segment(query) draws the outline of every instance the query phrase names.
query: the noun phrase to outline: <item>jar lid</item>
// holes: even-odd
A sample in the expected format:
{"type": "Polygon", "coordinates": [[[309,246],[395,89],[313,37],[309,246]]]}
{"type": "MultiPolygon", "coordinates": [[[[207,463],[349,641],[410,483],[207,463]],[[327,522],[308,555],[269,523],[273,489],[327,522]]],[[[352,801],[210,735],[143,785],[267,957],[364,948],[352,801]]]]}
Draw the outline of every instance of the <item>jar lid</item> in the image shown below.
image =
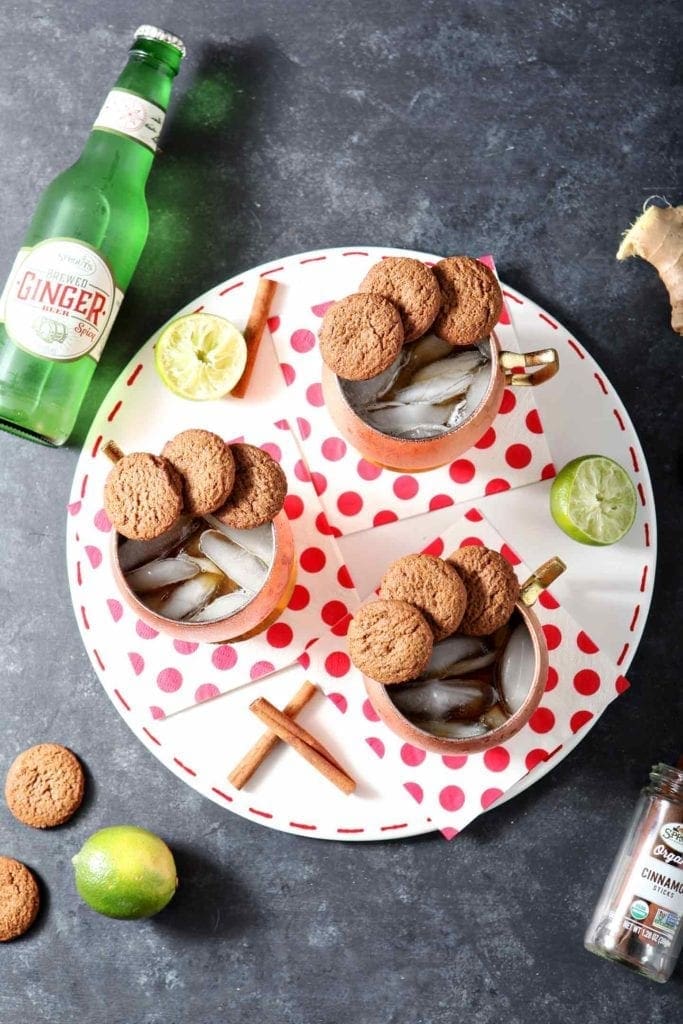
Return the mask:
{"type": "Polygon", "coordinates": [[[182,57],[186,57],[186,47],[183,41],[177,36],[162,29],[155,26],[145,24],[138,27],[134,35],[134,39],[142,38],[160,41],[172,45],[181,53],[182,57]]]}

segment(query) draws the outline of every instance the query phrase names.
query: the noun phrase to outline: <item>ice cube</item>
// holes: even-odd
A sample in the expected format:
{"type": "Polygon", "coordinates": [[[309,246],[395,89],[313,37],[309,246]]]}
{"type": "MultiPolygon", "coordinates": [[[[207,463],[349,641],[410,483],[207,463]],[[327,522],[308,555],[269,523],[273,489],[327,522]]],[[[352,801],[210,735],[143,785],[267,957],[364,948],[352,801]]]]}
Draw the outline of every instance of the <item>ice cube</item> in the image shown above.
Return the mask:
{"type": "Polygon", "coordinates": [[[259,558],[269,566],[271,562],[274,548],[274,536],[272,524],[268,523],[252,529],[237,529],[223,523],[213,515],[205,515],[205,519],[213,529],[218,531],[241,547],[259,558]]]}
{"type": "Polygon", "coordinates": [[[121,570],[126,573],[144,564],[163,557],[186,539],[192,532],[195,526],[194,520],[188,516],[182,516],[169,531],[149,541],[127,540],[120,544],[118,550],[118,557],[121,570]]]}
{"type": "Polygon", "coordinates": [[[126,581],[134,592],[140,594],[160,589],[192,578],[198,574],[200,569],[191,559],[180,556],[176,558],[157,559],[135,569],[126,575],[126,581]]]}
{"type": "Polygon", "coordinates": [[[219,621],[235,614],[248,604],[253,599],[254,594],[241,589],[222,595],[211,601],[201,610],[190,617],[188,621],[195,623],[219,621]]]}
{"type": "Polygon", "coordinates": [[[529,631],[525,623],[521,622],[513,631],[502,654],[498,671],[498,681],[503,698],[511,715],[521,707],[529,692],[535,674],[535,652],[529,631]]]}
{"type": "Polygon", "coordinates": [[[269,571],[268,566],[263,560],[245,549],[217,530],[207,530],[202,533],[199,542],[200,549],[227,577],[235,582],[238,586],[255,594],[259,592],[265,583],[269,571]]]}
{"type": "Polygon", "coordinates": [[[162,603],[156,609],[161,616],[178,621],[185,619],[201,610],[211,598],[221,583],[221,576],[217,573],[213,574],[201,573],[199,575],[178,585],[162,603]]]}

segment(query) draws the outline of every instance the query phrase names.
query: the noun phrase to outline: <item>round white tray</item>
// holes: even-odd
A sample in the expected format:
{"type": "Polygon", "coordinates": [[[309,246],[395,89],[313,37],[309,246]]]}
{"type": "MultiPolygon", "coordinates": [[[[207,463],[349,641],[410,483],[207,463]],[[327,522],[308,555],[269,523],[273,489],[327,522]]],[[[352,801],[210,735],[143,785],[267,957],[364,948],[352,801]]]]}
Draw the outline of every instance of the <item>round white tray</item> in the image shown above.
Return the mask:
{"type": "MultiPolygon", "coordinates": [[[[190,425],[217,429],[217,407],[225,436],[250,433],[250,429],[291,415],[273,349],[264,339],[250,391],[259,399],[206,404],[180,402],[161,387],[152,369],[154,336],[144,345],[110,390],[93,422],[76,469],[70,505],[79,512],[67,520],[67,557],[71,595],[84,644],[103,687],[134,733],[158,759],[185,782],[221,806],[269,827],[302,834],[300,824],[314,816],[319,823],[314,837],[354,840],[386,839],[426,833],[434,828],[416,806],[411,809],[401,797],[375,794],[366,786],[361,797],[353,797],[354,832],[340,834],[339,825],[349,817],[348,802],[297,758],[277,751],[258,775],[258,787],[235,794],[225,782],[229,770],[244,751],[244,727],[248,703],[259,694],[281,704],[299,670],[286,670],[159,722],[150,721],[147,708],[138,708],[130,695],[135,693],[135,675],[131,666],[128,677],[105,671],[92,624],[81,614],[88,585],[78,567],[84,547],[83,524],[92,522],[102,505],[101,489],[87,486],[98,438],[106,436],[125,398],[128,424],[133,423],[135,449],[158,451],[169,436],[190,425]],[[260,813],[259,804],[279,807],[277,816],[260,813]]],[[[619,397],[592,357],[551,315],[514,290],[503,285],[509,308],[523,351],[554,346],[560,353],[561,373],[535,393],[555,465],[559,467],[578,455],[595,452],[613,457],[630,471],[639,490],[640,506],[636,524],[625,540],[610,549],[583,548],[557,530],[548,513],[548,481],[475,500],[502,535],[511,537],[520,555],[532,565],[558,553],[570,569],[552,588],[568,612],[588,629],[602,650],[625,674],[640,640],[650,606],[656,559],[656,529],[653,493],[640,442],[619,397]]],[[[354,291],[370,265],[391,251],[368,248],[351,260],[341,260],[344,250],[324,250],[297,255],[258,267],[210,289],[180,312],[188,312],[200,306],[244,325],[256,282],[263,272],[288,285],[310,277],[312,303],[328,295],[354,291]]],[[[337,541],[361,594],[370,593],[390,559],[419,549],[447,526],[452,512],[448,508],[373,529],[371,545],[366,530],[337,541]]],[[[507,800],[551,770],[589,731],[584,729],[570,739],[556,756],[509,790],[507,800]]],[[[327,714],[311,705],[301,720],[315,729],[317,717],[327,714]]],[[[439,258],[427,254],[407,253],[429,261],[439,258]]],[[[106,557],[98,572],[109,573],[106,557]]]]}

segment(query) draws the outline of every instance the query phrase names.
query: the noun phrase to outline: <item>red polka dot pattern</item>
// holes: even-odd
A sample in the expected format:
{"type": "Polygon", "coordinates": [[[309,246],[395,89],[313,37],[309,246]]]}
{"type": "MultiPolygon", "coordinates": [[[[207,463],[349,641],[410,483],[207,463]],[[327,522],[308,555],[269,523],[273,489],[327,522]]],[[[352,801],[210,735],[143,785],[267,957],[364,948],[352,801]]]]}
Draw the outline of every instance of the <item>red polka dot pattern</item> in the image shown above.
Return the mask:
{"type": "Polygon", "coordinates": [[[396,513],[390,510],[381,510],[374,515],[373,522],[373,526],[378,527],[398,520],[398,517],[396,513]]]}
{"type": "Polygon", "coordinates": [[[501,548],[501,554],[511,565],[516,566],[521,563],[521,559],[508,545],[504,543],[501,548]]]}
{"type": "Polygon", "coordinates": [[[351,663],[347,654],[342,651],[336,651],[329,655],[325,661],[325,668],[328,673],[335,678],[339,678],[347,674],[351,667],[351,663]]]}
{"type": "Polygon", "coordinates": [[[525,422],[528,430],[534,434],[543,434],[543,429],[539,414],[537,410],[533,409],[526,415],[525,422]]]}
{"type": "Polygon", "coordinates": [[[274,672],[275,668],[272,662],[264,660],[262,660],[255,663],[250,670],[250,677],[252,681],[268,675],[274,672]]]}
{"type": "Polygon", "coordinates": [[[215,684],[209,683],[203,683],[195,690],[194,697],[195,701],[199,703],[213,698],[219,696],[220,692],[219,688],[215,684]]]}
{"type": "Polygon", "coordinates": [[[548,752],[541,748],[534,748],[526,755],[525,762],[525,768],[530,772],[539,764],[548,759],[548,752]]]}
{"type": "Polygon", "coordinates": [[[315,347],[315,336],[310,330],[300,329],[293,332],[290,339],[291,346],[294,351],[301,354],[308,352],[315,347]]]}
{"type": "Polygon", "coordinates": [[[483,760],[486,766],[489,770],[495,772],[503,771],[510,765],[510,755],[508,751],[505,747],[499,746],[491,748],[485,752],[483,760]]]}
{"type": "Polygon", "coordinates": [[[597,692],[601,685],[598,673],[591,669],[582,669],[576,673],[573,680],[573,684],[576,691],[584,696],[589,696],[597,692]]]}
{"type": "Polygon", "coordinates": [[[449,468],[449,474],[451,478],[455,483],[462,484],[470,482],[473,478],[476,472],[474,464],[470,460],[464,459],[459,459],[451,464],[449,468]]]}
{"type": "Polygon", "coordinates": [[[438,494],[429,500],[429,510],[432,511],[443,508],[450,507],[454,504],[453,498],[445,494],[438,494]]]}
{"type": "Polygon", "coordinates": [[[157,685],[159,689],[166,693],[172,693],[176,691],[182,686],[183,680],[182,674],[176,668],[168,667],[160,671],[157,676],[157,685]]]}
{"type": "Polygon", "coordinates": [[[343,565],[338,571],[337,576],[338,581],[341,586],[347,589],[353,589],[354,584],[347,566],[343,565]]]}
{"type": "Polygon", "coordinates": [[[379,758],[383,758],[385,754],[385,746],[381,739],[374,737],[368,737],[365,741],[379,758]]]}
{"type": "Polygon", "coordinates": [[[341,713],[346,713],[348,706],[347,698],[341,693],[334,692],[329,694],[328,695],[328,699],[332,701],[341,713]]]}
{"type": "Polygon", "coordinates": [[[599,649],[592,639],[582,630],[577,634],[576,642],[579,650],[586,654],[592,655],[597,653],[599,649]]]}
{"type": "Polygon", "coordinates": [[[276,462],[280,463],[282,459],[282,451],[278,444],[268,442],[261,445],[261,449],[271,456],[276,462]]]}
{"type": "Polygon", "coordinates": [[[541,734],[546,733],[553,729],[555,722],[555,716],[549,708],[539,707],[533,714],[530,719],[529,724],[533,731],[541,734]]]}
{"type": "Polygon", "coordinates": [[[453,812],[458,810],[465,804],[465,794],[459,786],[453,785],[447,785],[439,792],[439,802],[442,808],[446,811],[453,812]]]}
{"type": "Polygon", "coordinates": [[[266,634],[267,640],[270,645],[275,648],[283,648],[288,646],[293,640],[293,630],[288,624],[279,622],[269,627],[266,634]]]}
{"type": "Polygon", "coordinates": [[[294,384],[296,377],[296,373],[293,367],[289,364],[285,363],[281,363],[280,368],[287,386],[290,386],[294,384]]]}
{"type": "Polygon", "coordinates": [[[562,635],[560,630],[556,625],[549,623],[545,623],[542,628],[546,641],[547,646],[549,651],[557,649],[560,645],[562,641],[562,635]]]}
{"type": "Polygon", "coordinates": [[[593,718],[592,712],[585,710],[579,710],[572,715],[570,721],[570,726],[572,733],[576,733],[588,722],[593,718]]]}
{"type": "Polygon", "coordinates": [[[343,458],[347,450],[347,445],[341,438],[331,437],[322,442],[321,449],[323,457],[329,461],[337,461],[343,458]]]}
{"type": "Polygon", "coordinates": [[[309,590],[304,586],[300,584],[296,584],[292,593],[288,606],[292,611],[300,611],[307,607],[311,600],[309,590]]]}
{"type": "Polygon", "coordinates": [[[506,388],[503,394],[499,411],[502,416],[510,413],[514,410],[517,403],[516,397],[511,390],[506,388]]]}
{"type": "Polygon", "coordinates": [[[424,798],[424,793],[422,788],[418,783],[412,782],[407,782],[403,784],[405,789],[418,804],[421,804],[424,798]]]}
{"type": "Polygon", "coordinates": [[[306,391],[306,399],[311,406],[318,408],[324,405],[324,401],[323,397],[321,384],[316,383],[309,386],[306,391]]]}
{"type": "Polygon", "coordinates": [[[357,473],[362,480],[369,481],[375,480],[381,475],[383,471],[382,467],[376,465],[361,458],[357,465],[357,473]]]}
{"type": "Polygon", "coordinates": [[[363,501],[361,497],[357,492],[352,491],[342,492],[337,501],[337,506],[342,515],[349,516],[355,515],[360,511],[363,506],[363,501]]]}
{"type": "Polygon", "coordinates": [[[362,705],[362,713],[366,719],[372,722],[376,722],[380,721],[380,718],[369,700],[370,699],[365,699],[362,705]]]}
{"type": "Polygon", "coordinates": [[[497,788],[487,788],[481,796],[481,803],[482,809],[486,810],[490,807],[503,795],[503,791],[497,788]]]}
{"type": "Polygon", "coordinates": [[[326,563],[326,556],[322,549],[318,547],[309,547],[303,551],[300,557],[300,564],[302,569],[309,573],[317,573],[322,571],[326,563]]]}
{"type": "Polygon", "coordinates": [[[505,458],[508,465],[515,469],[522,469],[529,465],[533,456],[528,446],[524,444],[513,444],[508,447],[505,454],[505,458]]]}
{"type": "Polygon", "coordinates": [[[304,508],[302,499],[297,494],[288,494],[285,499],[284,510],[289,520],[293,520],[298,518],[303,514],[304,508]]]}
{"type": "Polygon", "coordinates": [[[344,617],[348,615],[348,610],[345,604],[340,601],[334,600],[326,603],[322,608],[321,617],[324,623],[331,627],[340,621],[344,617]]]}
{"type": "Polygon", "coordinates": [[[217,669],[221,671],[227,671],[233,668],[237,663],[238,657],[236,649],[230,645],[221,645],[213,650],[211,657],[212,664],[217,669]]]}
{"type": "Polygon", "coordinates": [[[311,426],[310,421],[305,418],[301,417],[297,417],[296,421],[300,434],[302,440],[307,440],[311,433],[311,426]]]}
{"type": "Polygon", "coordinates": [[[441,557],[444,551],[444,542],[441,538],[437,538],[429,544],[422,550],[422,554],[429,555],[435,557],[441,557]]]}
{"type": "Polygon", "coordinates": [[[468,763],[468,755],[442,755],[442,762],[444,766],[450,769],[455,770],[462,768],[468,763]]]}
{"type": "Polygon", "coordinates": [[[316,472],[312,472],[311,478],[315,492],[319,496],[325,492],[327,488],[327,479],[322,473],[316,472]]]}
{"type": "Polygon", "coordinates": [[[409,743],[404,743],[401,748],[400,753],[400,757],[404,764],[414,768],[421,765],[427,756],[424,750],[409,743]]]}
{"type": "Polygon", "coordinates": [[[485,495],[488,496],[509,490],[511,486],[509,482],[503,478],[493,478],[485,485],[485,495]]]}
{"type": "Polygon", "coordinates": [[[320,512],[316,518],[316,528],[322,535],[337,537],[341,536],[341,531],[336,527],[329,524],[326,514],[324,512],[320,512]]]}
{"type": "Polygon", "coordinates": [[[397,478],[393,485],[393,490],[396,497],[402,500],[408,500],[414,498],[419,489],[419,485],[416,479],[412,476],[404,475],[397,478]]]}
{"type": "Polygon", "coordinates": [[[497,435],[494,428],[490,426],[475,445],[476,448],[480,450],[486,450],[490,448],[495,444],[497,435]]]}

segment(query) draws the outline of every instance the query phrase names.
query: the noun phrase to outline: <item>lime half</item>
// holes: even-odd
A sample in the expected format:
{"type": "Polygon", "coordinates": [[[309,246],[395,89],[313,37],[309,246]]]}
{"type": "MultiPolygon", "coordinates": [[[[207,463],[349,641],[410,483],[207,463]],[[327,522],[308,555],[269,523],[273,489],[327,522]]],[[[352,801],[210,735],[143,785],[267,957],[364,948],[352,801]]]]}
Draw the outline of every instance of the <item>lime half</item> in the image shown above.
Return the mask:
{"type": "Polygon", "coordinates": [[[77,890],[82,899],[95,911],[109,917],[123,919],[134,919],[152,916],[164,908],[174,895],[178,882],[175,863],[171,852],[163,840],[151,832],[133,825],[121,825],[101,829],[88,838],[81,849],[72,859],[77,890]]]}
{"type": "Polygon", "coordinates": [[[165,328],[156,342],[155,351],[156,369],[164,384],[176,395],[190,400],[209,400],[221,398],[233,389],[244,372],[247,356],[247,347],[243,335],[229,320],[207,313],[194,313],[177,319],[165,328]]]}
{"type": "Polygon", "coordinates": [[[576,541],[590,545],[610,545],[620,540],[630,529],[635,519],[637,503],[636,489],[628,474],[619,464],[607,457],[596,455],[587,455],[571,461],[559,473],[553,482],[550,494],[550,509],[555,522],[570,537],[576,541]]]}

